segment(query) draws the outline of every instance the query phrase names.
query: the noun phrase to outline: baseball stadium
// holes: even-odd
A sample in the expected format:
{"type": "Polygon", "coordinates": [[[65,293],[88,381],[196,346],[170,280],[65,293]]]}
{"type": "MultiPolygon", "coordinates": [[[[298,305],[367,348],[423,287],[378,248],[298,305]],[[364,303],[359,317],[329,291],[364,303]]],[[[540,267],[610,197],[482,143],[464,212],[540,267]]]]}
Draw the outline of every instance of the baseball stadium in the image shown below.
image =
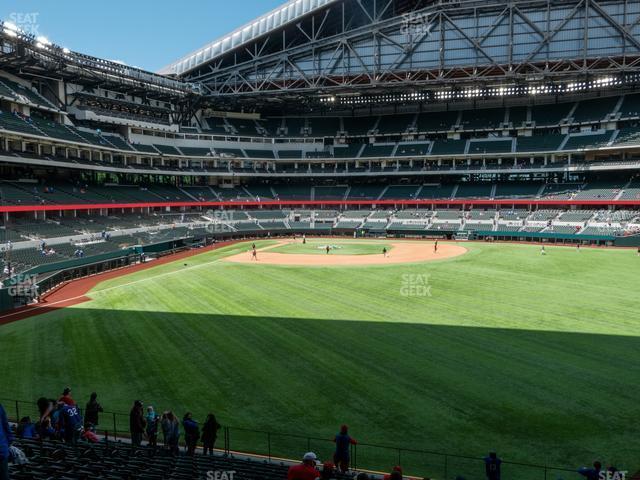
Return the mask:
{"type": "MultiPolygon", "coordinates": [[[[77,51],[25,30],[11,18],[0,19],[0,479],[244,479],[623,480],[640,476],[640,0],[290,0],[200,47],[154,72],[77,51]]],[[[226,15],[212,5],[210,15],[226,15]]]]}

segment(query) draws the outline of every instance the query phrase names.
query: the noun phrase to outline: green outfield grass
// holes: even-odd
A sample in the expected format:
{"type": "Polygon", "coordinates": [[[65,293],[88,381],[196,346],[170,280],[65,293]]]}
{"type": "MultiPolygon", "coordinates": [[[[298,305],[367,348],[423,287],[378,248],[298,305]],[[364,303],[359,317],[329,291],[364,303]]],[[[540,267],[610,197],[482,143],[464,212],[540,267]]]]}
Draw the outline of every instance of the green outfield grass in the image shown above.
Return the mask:
{"type": "Polygon", "coordinates": [[[375,254],[382,255],[383,248],[386,248],[388,253],[392,250],[392,246],[388,243],[384,242],[358,241],[344,241],[332,239],[319,239],[307,240],[306,244],[302,244],[302,240],[298,239],[296,243],[284,245],[269,249],[269,252],[275,253],[292,254],[318,254],[327,255],[325,248],[328,244],[331,248],[329,255],[366,255],[375,254]]]}
{"type": "MultiPolygon", "coordinates": [[[[82,404],[95,389],[106,409],[127,412],[133,400],[139,398],[159,409],[191,410],[200,421],[212,409],[224,425],[330,437],[341,423],[349,423],[353,436],[363,442],[480,456],[494,449],[506,460],[575,467],[600,459],[631,471],[640,467],[638,432],[640,385],[640,260],[633,251],[547,247],[547,256],[540,255],[538,246],[470,243],[467,255],[432,263],[363,267],[305,267],[220,262],[225,255],[247,251],[246,245],[236,245],[105,282],[91,292],[93,301],[0,327],[0,364],[2,376],[0,397],[28,399],[56,395],[68,384],[82,404]]],[[[404,453],[402,460],[411,472],[442,479],[441,458],[404,453]]],[[[358,464],[384,469],[398,463],[398,455],[364,447],[358,450],[358,464]]],[[[449,458],[448,477],[482,478],[482,467],[449,458]]],[[[265,434],[231,433],[232,445],[266,451],[265,434]]],[[[307,442],[280,438],[272,453],[298,456],[307,449],[307,442]]],[[[545,478],[526,469],[504,479],[545,478]]],[[[326,459],[331,444],[311,444],[326,459]]],[[[548,479],[573,479],[572,474],[549,475],[548,479]]],[[[260,248],[274,242],[256,242],[260,248]]]]}

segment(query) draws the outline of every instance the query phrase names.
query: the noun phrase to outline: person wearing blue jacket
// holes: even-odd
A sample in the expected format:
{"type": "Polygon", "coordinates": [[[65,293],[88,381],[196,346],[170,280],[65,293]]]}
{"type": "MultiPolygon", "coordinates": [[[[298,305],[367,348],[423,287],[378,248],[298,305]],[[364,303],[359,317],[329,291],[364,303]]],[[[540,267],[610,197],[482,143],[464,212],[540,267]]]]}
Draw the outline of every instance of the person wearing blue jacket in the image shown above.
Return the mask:
{"type": "Polygon", "coordinates": [[[31,418],[27,416],[22,418],[19,423],[17,427],[17,437],[25,439],[33,439],[37,438],[37,433],[35,424],[31,420],[31,418]]]}
{"type": "Polygon", "coordinates": [[[63,402],[58,402],[58,409],[59,415],[58,417],[59,427],[63,440],[68,444],[77,444],[83,429],[83,421],[78,409],[75,405],[73,406],[68,405],[63,402]]]}
{"type": "Polygon", "coordinates": [[[491,452],[488,456],[484,458],[485,466],[485,471],[487,480],[500,480],[501,476],[501,465],[502,461],[495,452],[491,452]]]}
{"type": "Polygon", "coordinates": [[[601,476],[602,471],[602,467],[601,462],[595,461],[593,464],[593,468],[583,467],[578,470],[578,473],[584,477],[589,480],[598,480],[601,476]]]}
{"type": "Polygon", "coordinates": [[[336,447],[334,454],[334,464],[340,471],[344,473],[348,471],[350,467],[350,446],[357,444],[356,440],[349,436],[348,431],[348,426],[343,424],[340,429],[340,431],[334,438],[334,440],[336,447]]]}
{"type": "Polygon", "coordinates": [[[8,464],[9,456],[9,448],[13,440],[13,436],[9,427],[7,416],[3,407],[0,403],[0,480],[9,480],[9,474],[8,464]]]}
{"type": "Polygon", "coordinates": [[[187,412],[183,418],[183,426],[185,434],[185,441],[187,448],[187,455],[194,456],[198,440],[200,436],[199,427],[198,423],[192,418],[191,412],[187,412]]]}

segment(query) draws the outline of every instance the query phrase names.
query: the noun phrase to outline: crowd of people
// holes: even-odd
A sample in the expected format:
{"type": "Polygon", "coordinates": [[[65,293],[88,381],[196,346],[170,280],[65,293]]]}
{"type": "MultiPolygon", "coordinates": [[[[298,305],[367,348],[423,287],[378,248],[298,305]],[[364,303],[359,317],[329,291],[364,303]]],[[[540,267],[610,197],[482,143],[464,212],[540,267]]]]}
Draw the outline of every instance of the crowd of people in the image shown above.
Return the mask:
{"type": "MultiPolygon", "coordinates": [[[[57,399],[42,397],[37,400],[38,419],[34,421],[30,416],[20,417],[15,430],[15,437],[25,439],[60,440],[68,444],[74,445],[81,441],[96,443],[101,441],[96,432],[100,422],[100,415],[104,410],[98,399],[97,393],[92,393],[83,411],[72,396],[71,389],[67,387],[57,399]]],[[[149,447],[158,448],[158,438],[160,431],[163,436],[164,447],[174,454],[180,453],[179,442],[183,430],[187,455],[194,455],[200,441],[205,454],[213,454],[218,432],[221,427],[214,414],[210,413],[201,428],[190,411],[182,417],[182,421],[171,411],[165,411],[161,415],[157,414],[153,406],[147,406],[145,411],[142,401],[136,399],[129,414],[129,426],[131,443],[133,447],[141,446],[144,440],[149,447]]],[[[0,408],[0,420],[4,423],[0,428],[0,459],[7,459],[9,454],[2,449],[10,447],[14,434],[9,428],[4,410],[0,408]]],[[[0,480],[8,477],[0,475],[0,480]]]]}
{"type": "Polygon", "coordinates": [[[152,406],[147,406],[145,411],[143,401],[135,400],[129,415],[129,424],[132,446],[141,446],[145,439],[149,447],[158,447],[158,433],[162,432],[164,446],[174,454],[179,454],[179,443],[181,435],[181,426],[184,433],[184,440],[187,455],[195,455],[197,446],[201,441],[204,454],[212,455],[221,426],[213,413],[209,414],[202,426],[194,419],[191,412],[185,413],[181,421],[173,411],[166,411],[159,415],[152,406]]]}
{"type": "MultiPolygon", "coordinates": [[[[80,440],[91,443],[101,441],[96,433],[103,407],[99,402],[97,393],[92,393],[82,412],[74,399],[70,388],[65,388],[57,399],[40,398],[37,402],[39,417],[35,423],[30,417],[21,417],[14,432],[10,427],[5,409],[0,404],[0,480],[9,480],[9,460],[22,453],[13,444],[14,437],[26,439],[56,439],[75,446],[80,440]]],[[[159,415],[151,405],[145,407],[142,401],[135,400],[129,414],[129,430],[132,448],[139,447],[146,441],[149,448],[158,448],[159,433],[162,433],[164,448],[174,455],[180,454],[179,440],[183,431],[186,448],[185,455],[194,456],[200,443],[205,455],[212,455],[221,425],[211,412],[201,426],[191,412],[184,413],[181,421],[170,409],[159,415]]],[[[308,452],[303,457],[301,462],[288,468],[287,480],[333,480],[337,474],[351,472],[351,447],[358,442],[350,436],[348,425],[342,425],[333,439],[335,448],[332,460],[320,463],[316,453],[308,452]]],[[[486,480],[501,480],[502,461],[494,451],[484,458],[486,480]]],[[[596,461],[592,467],[582,467],[576,472],[588,480],[600,480],[603,474],[610,475],[618,471],[613,466],[603,470],[601,463],[596,461]]],[[[383,480],[403,480],[403,472],[401,466],[396,466],[387,474],[383,476],[383,480]]],[[[353,477],[357,480],[369,480],[375,478],[366,473],[360,473],[353,477]]],[[[465,480],[462,476],[456,480],[465,480]]]]}

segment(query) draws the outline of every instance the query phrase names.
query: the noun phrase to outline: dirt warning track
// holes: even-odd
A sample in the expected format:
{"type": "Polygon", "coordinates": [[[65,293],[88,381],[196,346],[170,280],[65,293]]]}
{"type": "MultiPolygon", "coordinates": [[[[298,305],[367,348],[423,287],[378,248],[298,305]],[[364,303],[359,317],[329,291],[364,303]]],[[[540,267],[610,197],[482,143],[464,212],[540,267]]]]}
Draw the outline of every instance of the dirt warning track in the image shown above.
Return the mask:
{"type": "Polygon", "coordinates": [[[393,247],[385,258],[382,253],[366,255],[322,254],[292,254],[269,252],[274,248],[293,243],[300,243],[299,240],[286,240],[274,245],[257,250],[257,260],[252,260],[250,248],[245,252],[225,258],[224,261],[239,263],[251,263],[281,265],[314,266],[349,266],[382,265],[423,262],[452,258],[466,253],[467,249],[461,246],[452,244],[438,244],[438,252],[434,251],[434,242],[387,242],[393,247]]]}

